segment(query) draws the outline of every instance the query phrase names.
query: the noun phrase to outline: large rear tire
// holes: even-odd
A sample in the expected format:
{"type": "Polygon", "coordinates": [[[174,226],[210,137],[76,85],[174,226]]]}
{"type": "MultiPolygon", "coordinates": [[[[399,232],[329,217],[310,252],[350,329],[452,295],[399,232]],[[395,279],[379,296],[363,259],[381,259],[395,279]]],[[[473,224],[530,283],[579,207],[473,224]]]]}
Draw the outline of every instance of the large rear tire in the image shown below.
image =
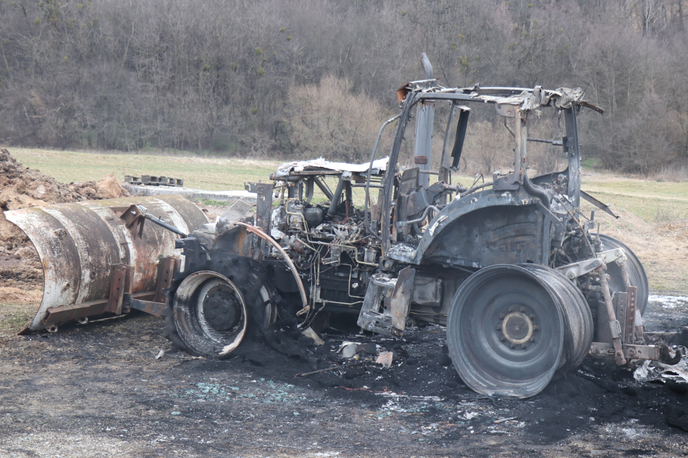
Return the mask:
{"type": "Polygon", "coordinates": [[[511,396],[525,398],[535,395],[544,389],[558,369],[567,370],[579,365],[589,350],[593,331],[592,316],[583,296],[573,284],[558,272],[545,266],[529,265],[494,265],[476,272],[464,282],[454,296],[447,320],[447,342],[450,355],[458,374],[468,386],[479,393],[511,396]]]}

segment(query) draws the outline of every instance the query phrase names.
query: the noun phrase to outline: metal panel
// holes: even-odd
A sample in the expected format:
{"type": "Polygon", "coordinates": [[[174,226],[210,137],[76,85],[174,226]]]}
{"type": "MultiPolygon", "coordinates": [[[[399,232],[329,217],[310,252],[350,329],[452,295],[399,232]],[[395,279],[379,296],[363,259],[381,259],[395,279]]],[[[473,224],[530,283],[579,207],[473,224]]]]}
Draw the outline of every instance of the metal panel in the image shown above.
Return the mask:
{"type": "MultiPolygon", "coordinates": [[[[208,221],[203,212],[190,202],[177,196],[166,196],[162,198],[139,197],[54,205],[46,208],[29,208],[5,213],[7,220],[13,223],[26,233],[38,252],[44,271],[44,294],[39,310],[25,331],[36,331],[69,319],[98,315],[108,309],[108,302],[120,303],[119,298],[108,301],[115,266],[129,266],[132,272],[128,291],[134,293],[155,292],[160,260],[169,257],[181,257],[181,251],[174,248],[175,234],[154,224],[147,224],[140,236],[131,232],[120,218],[121,212],[133,204],[143,205],[152,214],[187,233],[208,221]]],[[[117,305],[115,311],[122,310],[117,305]]]]}

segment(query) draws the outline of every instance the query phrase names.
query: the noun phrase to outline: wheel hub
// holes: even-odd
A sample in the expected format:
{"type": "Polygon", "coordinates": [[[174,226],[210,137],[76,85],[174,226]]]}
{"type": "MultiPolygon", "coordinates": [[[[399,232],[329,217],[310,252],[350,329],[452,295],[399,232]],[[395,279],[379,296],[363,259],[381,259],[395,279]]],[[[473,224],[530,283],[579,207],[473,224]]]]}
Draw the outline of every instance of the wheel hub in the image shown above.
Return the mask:
{"type": "Polygon", "coordinates": [[[507,312],[499,315],[501,322],[496,326],[496,330],[500,333],[500,341],[510,348],[515,348],[526,349],[529,343],[535,343],[535,332],[539,329],[535,322],[535,316],[531,311],[524,307],[517,311],[510,307],[507,312]]]}
{"type": "Polygon", "coordinates": [[[204,316],[208,324],[214,329],[218,331],[227,331],[236,326],[241,316],[241,312],[237,308],[238,305],[233,292],[225,290],[222,286],[211,289],[202,300],[202,304],[204,316]]]}

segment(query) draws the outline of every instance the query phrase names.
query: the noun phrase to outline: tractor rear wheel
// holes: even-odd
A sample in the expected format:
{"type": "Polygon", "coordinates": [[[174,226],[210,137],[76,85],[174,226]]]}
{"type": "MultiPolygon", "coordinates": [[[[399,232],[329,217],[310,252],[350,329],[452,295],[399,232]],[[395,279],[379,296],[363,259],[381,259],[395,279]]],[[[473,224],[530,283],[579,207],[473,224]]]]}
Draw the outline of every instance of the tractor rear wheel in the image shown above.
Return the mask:
{"type": "Polygon", "coordinates": [[[591,345],[593,328],[591,314],[583,296],[570,281],[554,270],[544,266],[526,265],[494,265],[476,272],[464,282],[454,296],[447,320],[447,345],[454,365],[462,380],[471,388],[479,393],[511,396],[525,398],[535,395],[545,388],[558,368],[566,370],[579,365],[591,345]]]}

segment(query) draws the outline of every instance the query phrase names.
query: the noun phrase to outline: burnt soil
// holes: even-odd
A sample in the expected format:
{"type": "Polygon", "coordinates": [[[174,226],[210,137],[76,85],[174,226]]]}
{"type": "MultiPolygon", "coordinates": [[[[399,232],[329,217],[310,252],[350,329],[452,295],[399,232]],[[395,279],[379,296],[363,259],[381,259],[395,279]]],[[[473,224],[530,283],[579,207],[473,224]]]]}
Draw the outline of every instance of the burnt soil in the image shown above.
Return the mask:
{"type": "MultiPolygon", "coordinates": [[[[324,346],[305,345],[306,340],[286,340],[292,357],[274,350],[261,336],[245,340],[228,360],[216,360],[193,357],[176,349],[162,336],[162,319],[133,313],[129,316],[65,327],[56,332],[6,338],[0,344],[0,455],[5,456],[461,456],[676,456],[688,454],[688,402],[686,386],[635,382],[631,371],[604,360],[587,359],[578,370],[558,377],[541,393],[526,401],[477,395],[461,382],[445,353],[443,328],[435,327],[413,330],[400,339],[326,331],[324,346]],[[338,349],[344,340],[361,343],[358,359],[344,360],[338,349]],[[373,361],[380,351],[393,351],[395,360],[388,370],[373,361]],[[296,375],[333,366],[339,369],[301,376],[296,375]]],[[[688,305],[667,309],[652,301],[646,315],[649,330],[662,330],[668,317],[672,327],[688,325],[688,305]]]]}

